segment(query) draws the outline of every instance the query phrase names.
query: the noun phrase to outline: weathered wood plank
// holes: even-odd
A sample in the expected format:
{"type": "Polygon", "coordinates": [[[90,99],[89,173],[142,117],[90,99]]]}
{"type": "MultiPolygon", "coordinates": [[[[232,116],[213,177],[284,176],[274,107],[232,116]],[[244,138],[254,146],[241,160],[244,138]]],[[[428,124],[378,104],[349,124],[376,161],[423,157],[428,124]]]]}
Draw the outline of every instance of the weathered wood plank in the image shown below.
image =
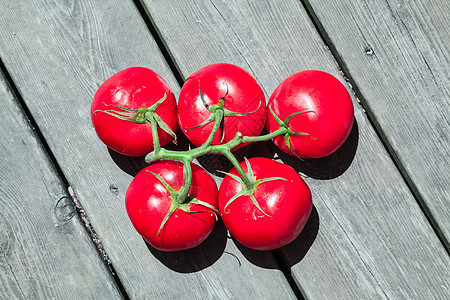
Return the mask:
{"type": "Polygon", "coordinates": [[[121,298],[112,278],[98,254],[76,213],[74,206],[65,188],[45,154],[18,106],[0,71],[0,98],[2,105],[0,112],[0,267],[0,299],[61,299],[90,298],[97,294],[109,299],[121,298]]]}
{"type": "MultiPolygon", "coordinates": [[[[299,240],[280,251],[288,266],[292,266],[292,273],[306,295],[312,298],[370,299],[377,298],[446,298],[449,290],[449,259],[447,254],[380,141],[361,108],[355,100],[357,125],[347,143],[335,155],[321,160],[298,162],[278,153],[281,158],[309,177],[307,181],[312,189],[317,215],[310,223],[309,227],[299,240]]],[[[268,96],[282,79],[295,72],[305,69],[320,69],[331,73],[342,80],[334,61],[299,2],[295,1],[192,1],[164,2],[145,0],[146,7],[176,63],[185,77],[205,65],[217,62],[230,62],[241,66],[254,74],[268,96]]]]}
{"type": "Polygon", "coordinates": [[[282,297],[288,299],[296,297],[270,253],[253,253],[249,256],[260,265],[251,264],[228,238],[226,230],[219,224],[211,238],[199,248],[186,252],[162,253],[148,247],[134,229],[127,216],[124,205],[124,195],[133,175],[144,166],[142,160],[125,158],[108,151],[96,136],[90,120],[90,103],[98,86],[112,74],[127,67],[138,65],[151,68],[165,78],[177,94],[180,90],[172,73],[131,1],[2,1],[2,10],[9,13],[3,15],[0,24],[0,54],[18,87],[63,171],[86,211],[130,298],[175,299],[187,298],[198,299],[243,299],[250,296],[260,299],[282,297]]]}
{"type": "Polygon", "coordinates": [[[450,30],[450,2],[445,0],[429,1],[407,1],[399,0],[377,1],[347,1],[343,0],[328,2],[310,0],[310,5],[349,73],[361,99],[397,157],[407,178],[417,192],[419,199],[431,213],[447,242],[450,238],[450,140],[448,135],[450,131],[450,30]]]}

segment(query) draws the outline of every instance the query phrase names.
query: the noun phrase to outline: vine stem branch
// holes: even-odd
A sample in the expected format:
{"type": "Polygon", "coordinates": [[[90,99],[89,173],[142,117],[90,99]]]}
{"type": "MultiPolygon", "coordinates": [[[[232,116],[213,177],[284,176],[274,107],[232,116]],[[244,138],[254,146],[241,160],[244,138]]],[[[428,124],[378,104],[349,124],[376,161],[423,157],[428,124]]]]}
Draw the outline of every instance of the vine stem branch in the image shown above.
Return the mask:
{"type": "Polygon", "coordinates": [[[154,148],[154,152],[158,152],[162,149],[161,148],[159,141],[159,137],[157,131],[157,123],[154,117],[150,114],[148,118],[146,118],[150,120],[150,122],[152,129],[152,133],[154,148]]]}
{"type": "Polygon", "coordinates": [[[224,117],[224,112],[221,108],[214,111],[214,125],[208,138],[202,146],[190,150],[182,151],[178,151],[168,150],[160,147],[157,131],[157,122],[153,117],[149,118],[152,126],[152,131],[154,142],[154,150],[145,157],[146,162],[150,163],[157,160],[173,160],[183,162],[183,185],[177,198],[177,203],[182,203],[187,199],[192,181],[192,170],[190,165],[194,158],[210,153],[221,154],[228,158],[229,160],[237,170],[247,188],[253,188],[252,180],[250,179],[231,150],[233,148],[242,143],[248,143],[268,140],[280,135],[286,134],[289,130],[282,125],[278,130],[268,134],[260,136],[243,136],[239,131],[232,140],[224,144],[212,145],[212,142],[217,132],[224,117]]]}
{"type": "Polygon", "coordinates": [[[183,162],[183,185],[179,194],[176,200],[178,203],[182,203],[186,200],[189,193],[192,181],[192,174],[191,161],[187,160],[186,160],[184,161],[183,162]]]}

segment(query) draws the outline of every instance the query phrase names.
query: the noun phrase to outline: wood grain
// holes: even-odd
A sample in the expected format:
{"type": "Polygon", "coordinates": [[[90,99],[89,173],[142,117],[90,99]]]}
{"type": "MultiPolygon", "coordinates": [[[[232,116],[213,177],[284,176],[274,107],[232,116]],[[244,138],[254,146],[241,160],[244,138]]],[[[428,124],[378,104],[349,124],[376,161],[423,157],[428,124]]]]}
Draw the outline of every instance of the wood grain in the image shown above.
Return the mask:
{"type": "MultiPolygon", "coordinates": [[[[448,295],[450,262],[446,252],[384,147],[359,104],[354,98],[356,125],[349,140],[336,154],[321,160],[301,162],[293,160],[278,152],[275,156],[289,164],[305,175],[312,190],[317,213],[302,238],[280,251],[287,265],[291,267],[293,275],[307,297],[320,299],[330,297],[342,299],[405,298],[444,298],[448,295]]],[[[295,72],[306,69],[319,69],[329,72],[344,81],[332,57],[299,1],[206,1],[164,2],[145,0],[145,4],[152,20],[156,25],[178,68],[185,77],[207,64],[218,62],[229,62],[243,67],[255,76],[268,97],[282,79],[295,72]]]]}
{"type": "Polygon", "coordinates": [[[87,298],[97,295],[110,299],[117,299],[121,298],[113,280],[97,252],[76,213],[73,203],[31,128],[24,116],[4,79],[3,75],[0,71],[0,98],[2,102],[0,113],[0,187],[0,299],[64,299],[87,298]]]}
{"type": "Polygon", "coordinates": [[[149,247],[135,231],[126,214],[124,203],[125,192],[134,174],[144,166],[142,159],[129,159],[111,152],[98,139],[89,119],[90,104],[96,90],[102,82],[115,73],[125,68],[137,65],[149,67],[162,76],[177,94],[180,89],[172,73],[134,5],[131,1],[41,1],[3,1],[0,5],[9,12],[0,20],[0,54],[11,75],[69,182],[87,213],[129,296],[136,299],[213,299],[242,299],[251,296],[260,299],[281,297],[292,300],[295,296],[283,274],[276,263],[271,253],[251,253],[247,255],[259,265],[251,264],[227,235],[226,229],[220,223],[209,240],[191,252],[161,253],[149,247]]]}
{"type": "Polygon", "coordinates": [[[430,1],[407,1],[399,0],[377,1],[334,1],[326,4],[322,1],[310,0],[310,5],[349,74],[361,100],[399,162],[399,166],[425,208],[447,241],[447,248],[450,237],[450,140],[448,135],[450,131],[450,54],[450,3],[444,0],[430,1]]]}

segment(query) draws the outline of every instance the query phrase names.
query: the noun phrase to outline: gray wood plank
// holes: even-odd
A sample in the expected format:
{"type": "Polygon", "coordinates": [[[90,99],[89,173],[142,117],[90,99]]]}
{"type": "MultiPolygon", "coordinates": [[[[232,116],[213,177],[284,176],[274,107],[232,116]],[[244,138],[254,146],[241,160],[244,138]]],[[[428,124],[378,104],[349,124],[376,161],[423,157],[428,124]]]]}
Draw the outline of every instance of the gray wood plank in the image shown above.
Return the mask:
{"type": "Polygon", "coordinates": [[[102,261],[78,217],[71,199],[32,131],[31,127],[16,104],[16,100],[10,91],[0,71],[0,98],[2,105],[0,112],[0,193],[0,299],[90,299],[96,297],[108,299],[121,299],[120,295],[109,272],[102,261]]]}
{"type": "Polygon", "coordinates": [[[419,198],[429,211],[448,242],[450,236],[450,140],[448,135],[450,131],[450,17],[450,2],[445,0],[425,1],[405,1],[399,0],[377,1],[347,1],[343,0],[328,2],[309,0],[310,4],[349,73],[361,99],[397,157],[406,176],[416,190],[419,198]]]}
{"type": "MultiPolygon", "coordinates": [[[[354,98],[357,125],[344,147],[336,154],[323,160],[295,162],[281,153],[277,154],[279,158],[291,164],[304,175],[313,192],[313,199],[317,213],[300,239],[280,251],[288,266],[292,266],[293,275],[307,297],[320,299],[332,297],[338,299],[408,298],[440,299],[449,297],[449,257],[380,141],[362,109],[354,98]]],[[[185,77],[205,65],[217,62],[228,62],[236,64],[250,71],[262,85],[267,97],[274,90],[277,84],[290,74],[306,69],[319,69],[329,72],[344,81],[332,57],[299,2],[295,1],[193,1],[165,2],[145,0],[147,9],[178,67],[185,77]]]]}
{"type": "Polygon", "coordinates": [[[125,192],[135,173],[144,166],[142,160],[125,158],[111,152],[98,140],[90,120],[90,104],[96,90],[102,82],[119,70],[136,65],[149,67],[161,75],[178,94],[180,88],[136,9],[131,1],[84,1],[60,2],[40,1],[1,1],[2,11],[9,11],[0,21],[0,55],[11,74],[62,169],[88,215],[130,298],[173,299],[187,298],[192,299],[243,299],[251,296],[259,299],[283,297],[287,299],[296,298],[288,283],[270,253],[251,253],[246,255],[259,264],[252,264],[228,237],[226,230],[219,223],[212,237],[200,247],[191,251],[179,253],[162,253],[148,247],[134,229],[126,214],[124,203],[125,192]]]}

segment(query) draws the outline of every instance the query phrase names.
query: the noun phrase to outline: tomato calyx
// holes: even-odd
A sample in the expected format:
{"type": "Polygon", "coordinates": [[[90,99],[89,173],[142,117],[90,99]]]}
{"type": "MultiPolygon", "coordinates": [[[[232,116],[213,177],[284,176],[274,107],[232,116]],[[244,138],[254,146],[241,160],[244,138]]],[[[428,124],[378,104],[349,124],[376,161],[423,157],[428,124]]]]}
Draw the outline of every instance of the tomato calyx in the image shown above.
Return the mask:
{"type": "Polygon", "coordinates": [[[176,190],[171,186],[159,175],[151,171],[147,171],[156,177],[163,185],[168,191],[170,195],[171,201],[171,205],[167,213],[163,219],[157,233],[157,236],[160,237],[160,233],[163,229],[172,214],[178,209],[180,209],[190,214],[194,213],[211,212],[215,214],[217,220],[219,211],[215,207],[208,203],[198,199],[189,195],[183,197],[183,202],[179,201],[180,197],[179,196],[183,193],[184,185],[178,190],[176,190]],[[212,210],[202,210],[192,211],[189,204],[195,204],[203,206],[212,210]]]}
{"type": "Polygon", "coordinates": [[[240,183],[243,189],[236,194],[225,204],[224,208],[224,212],[227,213],[227,209],[230,204],[238,198],[245,195],[249,196],[252,202],[257,208],[260,212],[261,211],[266,217],[273,218],[263,210],[256,199],[254,193],[257,187],[262,184],[269,181],[281,180],[290,181],[282,177],[272,177],[266,178],[256,179],[250,164],[247,158],[244,158],[246,163],[247,169],[246,176],[247,180],[244,180],[240,177],[236,175],[226,172],[220,172],[227,175],[231,177],[240,183]],[[248,179],[249,183],[245,183],[248,179]]]}
{"type": "Polygon", "coordinates": [[[103,110],[97,110],[93,113],[102,112],[119,119],[139,124],[145,124],[145,123],[153,125],[154,123],[173,138],[175,143],[177,139],[175,132],[169,127],[155,111],[164,101],[167,97],[166,92],[163,97],[155,103],[148,108],[144,107],[133,109],[127,107],[111,104],[102,103],[106,106],[112,106],[117,109],[103,110]],[[153,119],[156,122],[152,122],[153,119]]]}
{"type": "Polygon", "coordinates": [[[315,111],[311,110],[306,110],[295,112],[286,117],[284,121],[279,118],[272,109],[271,105],[269,105],[269,109],[272,115],[277,123],[280,127],[280,130],[282,130],[284,135],[284,140],[287,147],[291,152],[293,155],[297,156],[294,152],[291,147],[290,140],[290,136],[301,135],[305,136],[309,136],[309,137],[314,140],[317,139],[313,137],[308,133],[302,132],[298,132],[294,131],[289,127],[289,123],[293,117],[300,114],[311,113],[315,113],[315,111]]]}
{"type": "Polygon", "coordinates": [[[194,129],[199,128],[211,122],[218,121],[216,111],[220,109],[223,113],[220,119],[220,125],[219,125],[221,133],[221,139],[220,143],[222,143],[225,137],[225,121],[226,117],[235,116],[245,116],[254,113],[259,109],[261,105],[261,100],[258,106],[254,111],[244,113],[236,112],[229,110],[225,108],[225,98],[228,94],[228,86],[225,82],[223,83],[227,86],[227,90],[225,94],[219,101],[216,105],[207,103],[204,97],[199,82],[199,92],[200,98],[205,108],[209,110],[211,114],[209,115],[207,119],[197,126],[185,128],[188,129],[194,129]]]}

